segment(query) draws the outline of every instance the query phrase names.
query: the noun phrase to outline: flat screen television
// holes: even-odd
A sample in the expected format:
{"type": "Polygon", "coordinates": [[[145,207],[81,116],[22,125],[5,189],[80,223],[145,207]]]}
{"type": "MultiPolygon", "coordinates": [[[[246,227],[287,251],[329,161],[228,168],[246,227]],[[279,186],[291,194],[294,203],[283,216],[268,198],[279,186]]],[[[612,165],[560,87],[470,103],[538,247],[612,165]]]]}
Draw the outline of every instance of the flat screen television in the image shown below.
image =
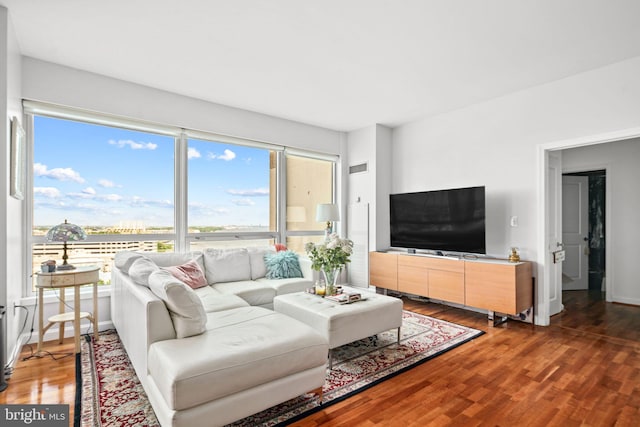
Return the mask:
{"type": "Polygon", "coordinates": [[[390,194],[390,234],[391,246],[395,248],[417,249],[482,254],[486,254],[485,227],[485,186],[396,194],[390,194]]]}

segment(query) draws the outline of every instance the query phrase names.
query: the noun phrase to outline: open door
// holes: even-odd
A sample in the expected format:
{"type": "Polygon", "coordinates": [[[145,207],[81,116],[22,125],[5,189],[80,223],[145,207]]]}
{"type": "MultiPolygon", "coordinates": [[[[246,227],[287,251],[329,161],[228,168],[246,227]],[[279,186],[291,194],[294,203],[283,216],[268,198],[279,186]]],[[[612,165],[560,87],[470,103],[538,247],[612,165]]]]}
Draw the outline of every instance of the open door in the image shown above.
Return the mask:
{"type": "Polygon", "coordinates": [[[589,286],[588,278],[589,260],[589,234],[588,211],[589,203],[588,176],[577,176],[563,175],[562,180],[562,233],[565,252],[565,259],[562,272],[563,290],[587,290],[589,286]]]}
{"type": "Polygon", "coordinates": [[[562,262],[554,257],[554,252],[562,250],[562,161],[561,152],[548,152],[547,184],[548,226],[546,240],[547,244],[546,257],[549,274],[549,316],[552,316],[563,311],[562,296],[562,262]]]}

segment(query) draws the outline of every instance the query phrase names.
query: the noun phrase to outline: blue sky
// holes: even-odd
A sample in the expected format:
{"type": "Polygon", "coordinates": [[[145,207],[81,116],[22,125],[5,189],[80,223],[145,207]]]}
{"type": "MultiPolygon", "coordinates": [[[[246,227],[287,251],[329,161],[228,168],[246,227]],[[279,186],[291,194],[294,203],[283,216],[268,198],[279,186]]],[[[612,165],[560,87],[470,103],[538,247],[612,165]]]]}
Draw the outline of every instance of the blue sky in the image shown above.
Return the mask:
{"type": "MultiPolygon", "coordinates": [[[[173,226],[174,206],[174,141],[172,137],[37,116],[34,123],[34,226],[49,226],[68,220],[73,223],[86,226],[92,225],[107,226],[137,222],[149,226],[173,226]]],[[[189,181],[189,225],[268,225],[269,213],[269,154],[267,150],[190,139],[188,153],[189,181]]]]}

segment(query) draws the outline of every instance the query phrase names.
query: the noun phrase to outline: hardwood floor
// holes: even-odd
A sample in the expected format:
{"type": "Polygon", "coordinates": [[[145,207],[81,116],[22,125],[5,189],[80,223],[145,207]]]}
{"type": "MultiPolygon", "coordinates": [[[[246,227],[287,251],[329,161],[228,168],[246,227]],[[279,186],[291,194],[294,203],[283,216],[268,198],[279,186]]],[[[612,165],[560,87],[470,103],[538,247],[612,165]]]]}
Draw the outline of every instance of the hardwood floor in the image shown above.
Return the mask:
{"type": "MultiPolygon", "coordinates": [[[[551,327],[536,327],[518,322],[510,322],[495,328],[488,327],[486,316],[472,312],[404,298],[406,309],[480,329],[486,332],[483,336],[298,422],[296,426],[477,426],[491,425],[574,426],[580,425],[603,426],[635,426],[640,424],[640,307],[606,303],[600,295],[583,291],[564,292],[565,311],[553,318],[551,327]]],[[[0,395],[0,403],[68,403],[72,413],[75,388],[74,356],[55,361],[48,358],[20,361],[9,382],[9,388],[0,395]]],[[[45,347],[48,351],[73,352],[73,342],[69,340],[61,346],[51,343],[45,347]]]]}

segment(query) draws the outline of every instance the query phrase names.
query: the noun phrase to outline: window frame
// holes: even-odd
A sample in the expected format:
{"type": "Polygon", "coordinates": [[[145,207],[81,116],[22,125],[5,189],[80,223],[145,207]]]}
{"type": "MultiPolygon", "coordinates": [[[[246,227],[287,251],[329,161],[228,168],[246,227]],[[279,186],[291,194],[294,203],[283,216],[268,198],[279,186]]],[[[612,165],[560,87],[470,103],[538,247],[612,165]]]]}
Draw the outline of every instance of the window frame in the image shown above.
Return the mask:
{"type": "MultiPolygon", "coordinates": [[[[332,162],[332,200],[335,204],[338,196],[337,184],[340,156],[303,150],[246,138],[241,138],[165,125],[108,114],[96,113],[85,110],[28,100],[23,100],[23,121],[27,133],[26,156],[27,160],[25,197],[26,201],[23,234],[27,237],[23,258],[24,265],[31,271],[33,260],[33,245],[47,243],[45,236],[33,236],[33,217],[34,201],[33,184],[34,134],[34,116],[41,116],[150,133],[174,137],[174,232],[159,234],[111,234],[89,235],[86,242],[123,241],[158,241],[173,240],[175,252],[184,252],[189,250],[191,242],[237,240],[271,239],[278,243],[285,242],[289,236],[321,236],[325,232],[314,230],[287,231],[286,225],[286,156],[291,155],[323,160],[332,162]],[[188,233],[188,138],[268,149],[276,152],[276,230],[262,232],[250,231],[242,232],[188,233]]],[[[36,295],[29,279],[24,282],[23,295],[27,297],[36,295]]]]}

